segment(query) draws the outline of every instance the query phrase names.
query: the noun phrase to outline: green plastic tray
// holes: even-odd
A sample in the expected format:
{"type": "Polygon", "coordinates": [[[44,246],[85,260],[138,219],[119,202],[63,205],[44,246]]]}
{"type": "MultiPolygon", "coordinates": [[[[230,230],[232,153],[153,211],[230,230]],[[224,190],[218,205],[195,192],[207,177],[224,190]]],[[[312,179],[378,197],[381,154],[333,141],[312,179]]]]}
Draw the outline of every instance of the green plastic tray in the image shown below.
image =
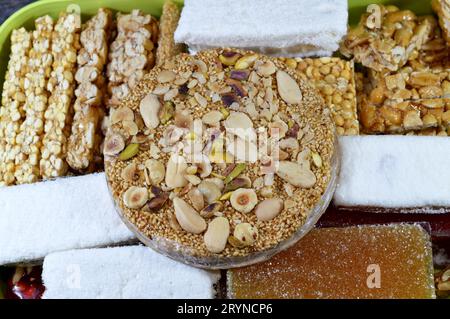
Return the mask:
{"type": "MultiPolygon", "coordinates": [[[[164,0],[64,0],[42,0],[33,3],[21,9],[9,17],[0,27],[0,88],[3,87],[4,76],[10,51],[10,35],[13,29],[24,27],[30,30],[34,29],[34,20],[39,17],[48,14],[55,18],[70,5],[77,4],[81,10],[82,18],[86,19],[90,16],[96,13],[97,9],[101,7],[106,7],[115,11],[128,12],[134,9],[140,9],[159,18],[164,0]]],[[[362,12],[364,12],[368,4],[374,3],[387,4],[393,4],[405,9],[410,9],[419,14],[427,14],[431,13],[431,9],[430,0],[349,0],[349,21],[351,25],[357,23],[362,12]]],[[[181,6],[184,0],[173,0],[181,6]]]]}
{"type": "MultiPolygon", "coordinates": [[[[81,11],[83,21],[96,13],[99,8],[104,7],[112,9],[114,11],[129,12],[133,9],[140,9],[144,12],[152,15],[158,17],[160,16],[164,0],[73,0],[41,0],[28,5],[19,10],[9,17],[0,27],[0,88],[3,88],[4,75],[6,71],[10,49],[10,35],[13,30],[22,27],[32,30],[34,29],[34,21],[39,17],[47,14],[56,19],[60,12],[64,11],[71,5],[78,5],[81,11]]],[[[184,0],[173,0],[181,6],[184,0]]]]}

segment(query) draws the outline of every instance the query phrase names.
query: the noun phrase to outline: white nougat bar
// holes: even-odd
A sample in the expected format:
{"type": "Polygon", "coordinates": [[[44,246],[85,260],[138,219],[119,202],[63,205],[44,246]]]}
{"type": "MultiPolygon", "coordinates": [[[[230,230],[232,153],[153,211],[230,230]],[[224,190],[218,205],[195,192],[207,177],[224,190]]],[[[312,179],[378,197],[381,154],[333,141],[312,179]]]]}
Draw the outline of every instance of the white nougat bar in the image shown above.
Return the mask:
{"type": "Polygon", "coordinates": [[[252,50],[274,56],[295,57],[328,54],[337,50],[341,39],[347,32],[348,13],[346,0],[329,0],[321,1],[299,0],[245,0],[185,0],[178,27],[175,33],[175,42],[187,44],[191,50],[196,51],[219,47],[232,47],[252,50]]]}
{"type": "Polygon", "coordinates": [[[0,188],[0,265],[31,261],[43,259],[48,253],[71,249],[86,248],[113,245],[134,240],[134,236],[122,222],[115,210],[114,204],[108,190],[105,175],[101,173],[75,177],[60,178],[55,180],[31,184],[0,188]]]}
{"type": "Polygon", "coordinates": [[[129,246],[112,248],[73,250],[49,255],[45,258],[43,268],[43,281],[46,288],[43,298],[50,299],[129,299],[133,298],[146,299],[166,298],[189,299],[207,299],[214,298],[216,294],[215,286],[220,278],[220,271],[207,271],[191,267],[168,258],[155,252],[149,248],[142,246],[129,246]]]}
{"type": "Polygon", "coordinates": [[[355,208],[362,207],[382,211],[386,209],[401,212],[423,212],[438,213],[450,211],[450,139],[446,137],[432,136],[421,136],[381,135],[379,136],[348,136],[339,138],[342,159],[340,175],[337,189],[334,196],[334,202],[337,207],[355,208]]]}

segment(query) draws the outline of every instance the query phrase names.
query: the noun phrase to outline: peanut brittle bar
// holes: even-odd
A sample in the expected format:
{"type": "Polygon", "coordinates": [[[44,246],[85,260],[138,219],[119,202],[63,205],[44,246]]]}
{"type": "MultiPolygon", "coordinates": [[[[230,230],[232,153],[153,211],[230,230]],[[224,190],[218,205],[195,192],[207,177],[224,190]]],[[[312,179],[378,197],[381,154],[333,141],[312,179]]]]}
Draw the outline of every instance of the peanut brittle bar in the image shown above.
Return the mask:
{"type": "Polygon", "coordinates": [[[434,11],[435,11],[439,18],[439,23],[442,29],[445,36],[445,38],[448,44],[450,44],[450,2],[447,0],[432,0],[432,7],[434,11]]]}
{"type": "Polygon", "coordinates": [[[341,46],[340,50],[343,55],[349,57],[354,56],[355,60],[367,67],[380,72],[384,70],[395,71],[407,63],[413,53],[421,48],[431,32],[431,27],[430,22],[426,19],[418,19],[412,11],[406,10],[400,10],[394,6],[372,5],[368,7],[368,13],[362,15],[359,25],[349,31],[341,46]]]}
{"type": "Polygon", "coordinates": [[[422,64],[412,64],[404,67],[397,72],[391,73],[382,73],[371,70],[368,71],[368,77],[363,80],[359,79],[357,81],[365,81],[365,84],[359,84],[358,97],[359,115],[362,128],[365,133],[399,133],[412,130],[420,130],[432,127],[450,126],[450,71],[440,68],[424,68],[422,64]]]}

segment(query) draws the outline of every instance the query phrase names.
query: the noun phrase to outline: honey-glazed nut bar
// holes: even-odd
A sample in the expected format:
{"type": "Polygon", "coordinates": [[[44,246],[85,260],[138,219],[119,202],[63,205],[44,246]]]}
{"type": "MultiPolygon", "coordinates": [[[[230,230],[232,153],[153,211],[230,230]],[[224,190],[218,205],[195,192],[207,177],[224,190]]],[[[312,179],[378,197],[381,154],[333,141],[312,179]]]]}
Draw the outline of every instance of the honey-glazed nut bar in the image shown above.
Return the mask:
{"type": "Polygon", "coordinates": [[[149,15],[145,15],[138,10],[134,10],[129,14],[118,14],[117,19],[117,35],[110,47],[109,56],[109,63],[107,69],[109,98],[107,102],[107,107],[117,107],[122,99],[127,96],[130,92],[143,77],[148,70],[153,67],[155,60],[155,49],[158,37],[158,23],[155,18],[149,15]]]}
{"type": "Polygon", "coordinates": [[[22,28],[11,33],[11,51],[9,59],[8,66],[3,87],[0,114],[0,185],[12,185],[15,181],[15,158],[17,153],[20,152],[20,146],[16,144],[16,137],[19,132],[20,128],[25,116],[24,107],[26,99],[23,79],[25,76],[27,68],[27,62],[29,51],[31,47],[31,33],[22,28]]]}
{"type": "Polygon", "coordinates": [[[412,136],[438,136],[445,137],[450,136],[450,126],[444,126],[440,125],[442,126],[428,128],[419,130],[417,131],[410,131],[406,133],[405,134],[405,135],[412,136]]]}
{"type": "Polygon", "coordinates": [[[360,226],[341,228],[317,228],[312,230],[294,246],[278,254],[268,261],[247,267],[228,270],[227,283],[229,298],[249,299],[297,298],[306,299],[344,299],[429,298],[435,298],[432,253],[430,237],[419,224],[391,224],[384,226],[360,226]]]}
{"type": "Polygon", "coordinates": [[[17,145],[20,145],[20,152],[16,153],[15,164],[15,176],[18,184],[29,183],[37,181],[40,177],[39,163],[41,155],[40,151],[42,144],[44,132],[45,111],[46,111],[50,94],[47,90],[47,82],[50,77],[52,69],[53,57],[51,51],[51,45],[53,29],[53,19],[49,16],[45,16],[37,19],[35,23],[36,29],[33,33],[33,44],[29,54],[27,75],[24,80],[24,85],[26,97],[24,108],[26,118],[20,127],[20,131],[16,138],[17,145]]]}
{"type": "Polygon", "coordinates": [[[421,64],[410,64],[393,73],[384,73],[368,70],[368,77],[363,80],[363,84],[359,84],[358,97],[359,118],[364,133],[399,133],[412,130],[419,130],[433,127],[446,126],[450,124],[450,75],[449,71],[439,67],[433,68],[425,67],[421,64]]]}
{"type": "Polygon", "coordinates": [[[105,167],[112,194],[125,219],[147,237],[166,243],[168,254],[187,263],[201,263],[206,267],[232,256],[250,263],[246,258],[254,253],[267,251],[298,234],[311,215],[311,209],[325,200],[321,197],[333,184],[335,131],[330,112],[318,92],[282,61],[247,51],[222,49],[204,51],[193,57],[182,53],[171,68],[154,68],[119,107],[110,113],[111,125],[104,143],[105,167]]]}
{"type": "Polygon", "coordinates": [[[433,9],[438,16],[439,18],[439,23],[444,35],[447,42],[450,46],[450,2],[447,0],[433,0],[431,1],[432,7],[433,9]]]}
{"type": "Polygon", "coordinates": [[[336,125],[338,135],[359,135],[359,125],[357,111],[354,71],[354,66],[353,61],[346,61],[339,58],[327,57],[322,58],[314,59],[309,58],[303,59],[298,58],[294,60],[290,58],[286,60],[287,65],[296,68],[301,74],[303,79],[311,82],[320,93],[329,107],[336,125]]]}
{"type": "Polygon", "coordinates": [[[90,171],[95,169],[96,158],[100,156],[100,146],[102,138],[101,131],[101,123],[104,116],[104,106],[106,90],[106,78],[102,75],[106,65],[109,39],[111,34],[112,22],[112,14],[110,10],[104,9],[99,9],[98,13],[86,23],[80,37],[81,47],[78,56],[78,69],[75,76],[78,86],[75,92],[77,98],[74,105],[75,112],[72,125],[72,130],[68,144],[67,162],[71,168],[77,171],[90,171]]]}
{"type": "Polygon", "coordinates": [[[418,18],[429,21],[432,30],[429,35],[425,43],[421,46],[420,50],[414,52],[408,62],[408,64],[416,69],[424,69],[429,68],[446,70],[450,69],[450,51],[442,30],[439,26],[437,21],[432,15],[420,17],[418,18]]]}
{"type": "Polygon", "coordinates": [[[345,56],[349,57],[354,56],[355,60],[367,67],[380,72],[384,70],[395,71],[407,63],[411,56],[415,51],[420,50],[432,30],[430,23],[427,19],[418,19],[412,11],[408,10],[400,10],[394,6],[373,5],[368,7],[369,12],[362,15],[358,26],[349,30],[347,35],[341,44],[340,52],[345,56]]]}
{"type": "Polygon", "coordinates": [[[159,23],[159,33],[158,46],[156,50],[156,65],[158,66],[168,62],[174,57],[180,53],[184,52],[184,45],[180,44],[175,44],[174,38],[174,34],[179,22],[180,16],[180,9],[174,2],[170,1],[166,1],[163,6],[161,15],[159,23]]]}
{"type": "Polygon", "coordinates": [[[79,47],[79,43],[81,24],[81,18],[79,14],[75,13],[64,13],[60,14],[58,21],[56,22],[52,38],[52,49],[53,61],[52,72],[49,79],[47,89],[50,94],[48,105],[44,115],[45,122],[44,130],[45,134],[42,141],[40,165],[40,175],[45,179],[57,177],[65,175],[68,169],[66,160],[68,143],[73,114],[73,101],[75,86],[75,78],[77,55],[79,47]]]}

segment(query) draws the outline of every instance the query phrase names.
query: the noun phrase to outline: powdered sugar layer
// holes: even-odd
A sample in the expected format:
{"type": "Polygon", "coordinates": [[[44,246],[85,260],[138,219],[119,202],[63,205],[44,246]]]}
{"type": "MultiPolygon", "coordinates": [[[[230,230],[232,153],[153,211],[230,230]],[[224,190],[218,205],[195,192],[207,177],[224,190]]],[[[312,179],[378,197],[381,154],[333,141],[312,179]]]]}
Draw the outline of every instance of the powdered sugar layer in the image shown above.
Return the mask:
{"type": "Polygon", "coordinates": [[[220,275],[218,271],[207,271],[191,267],[168,258],[155,252],[149,248],[141,246],[131,246],[127,247],[96,249],[75,250],[51,254],[45,258],[43,269],[43,279],[46,290],[43,297],[49,299],[55,298],[70,299],[86,298],[91,299],[101,299],[110,298],[119,299],[142,298],[177,298],[182,299],[213,298],[215,294],[214,284],[219,280],[220,275]]]}
{"type": "MultiPolygon", "coordinates": [[[[339,139],[342,156],[342,160],[340,176],[334,199],[335,205],[348,207],[359,206],[367,206],[392,208],[429,207],[450,207],[450,139],[445,137],[401,136],[391,136],[361,136],[343,137],[339,139]]],[[[424,212],[430,211],[425,208],[424,212]]]]}

